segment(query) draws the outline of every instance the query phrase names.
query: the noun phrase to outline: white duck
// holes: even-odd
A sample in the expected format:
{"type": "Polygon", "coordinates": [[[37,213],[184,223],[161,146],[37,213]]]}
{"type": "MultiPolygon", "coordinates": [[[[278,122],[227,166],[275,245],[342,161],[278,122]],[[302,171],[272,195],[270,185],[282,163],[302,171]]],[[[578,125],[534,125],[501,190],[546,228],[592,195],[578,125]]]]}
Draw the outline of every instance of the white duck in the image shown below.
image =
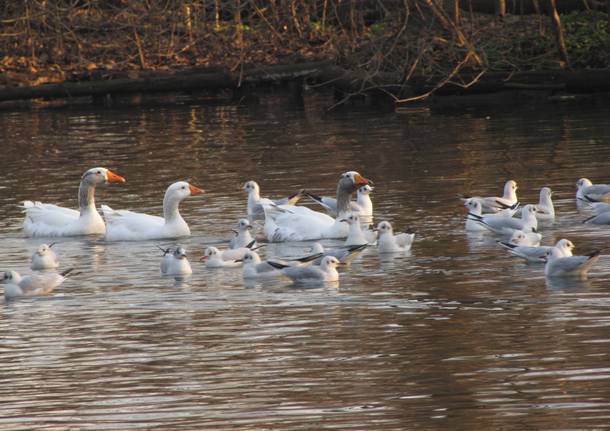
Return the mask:
{"type": "Polygon", "coordinates": [[[229,247],[232,249],[236,249],[240,248],[245,247],[253,241],[253,238],[250,232],[253,228],[252,224],[246,219],[240,219],[237,224],[237,230],[233,230],[235,236],[230,240],[229,247]]]}
{"type": "Polygon", "coordinates": [[[178,246],[172,253],[165,253],[161,262],[160,267],[162,275],[173,276],[186,276],[192,274],[191,266],[187,258],[186,250],[182,247],[178,246]]]}
{"type": "Polygon", "coordinates": [[[505,184],[502,197],[480,197],[476,196],[474,197],[466,196],[462,197],[463,200],[472,199],[481,202],[483,213],[495,213],[505,209],[514,207],[518,202],[516,190],[518,189],[517,183],[513,180],[508,180],[505,184]]]}
{"type": "Polygon", "coordinates": [[[38,202],[24,201],[22,206],[25,212],[25,218],[23,224],[25,235],[34,237],[39,236],[70,236],[96,234],[103,234],[107,231],[104,221],[96,209],[94,195],[97,186],[113,183],[122,183],[126,180],[119,175],[103,167],[89,169],[83,174],[79,188],[79,211],[50,204],[46,204],[38,202]]]}
{"type": "Polygon", "coordinates": [[[383,221],[378,224],[377,229],[379,233],[378,242],[378,248],[380,253],[393,253],[410,250],[414,239],[414,233],[404,233],[394,234],[393,229],[390,223],[386,221],[383,221]]]}
{"type": "Polygon", "coordinates": [[[350,210],[350,195],[361,186],[369,184],[369,180],[354,171],[350,171],[341,175],[337,188],[337,201],[338,219],[334,219],[327,215],[302,206],[280,205],[263,205],[266,217],[265,218],[264,232],[267,238],[271,242],[315,240],[325,238],[345,238],[348,234],[348,226],[339,221],[350,210]]]}
{"type": "Polygon", "coordinates": [[[25,276],[20,275],[17,271],[6,271],[0,283],[4,285],[4,293],[5,299],[11,299],[22,296],[30,296],[45,295],[51,293],[54,289],[65,281],[67,274],[71,272],[72,268],[59,274],[55,273],[36,274],[25,276]]]}
{"type": "Polygon", "coordinates": [[[263,204],[267,205],[271,204],[280,205],[295,205],[300,200],[303,195],[303,191],[301,190],[294,194],[284,198],[273,200],[266,198],[261,198],[260,193],[260,187],[256,181],[250,180],[245,183],[243,187],[244,191],[248,194],[247,209],[247,214],[252,220],[263,219],[264,215],[263,204]]]}
{"type": "Polygon", "coordinates": [[[102,209],[107,225],[106,240],[141,240],[182,237],[190,235],[190,230],[186,222],[179,213],[179,205],[181,201],[190,196],[202,194],[203,190],[183,181],[179,181],[168,187],[163,200],[163,217],[156,216],[124,210],[115,210],[102,204],[102,209]]]}
{"type": "Polygon", "coordinates": [[[41,244],[37,249],[32,256],[30,268],[33,270],[39,270],[54,269],[59,266],[59,261],[57,256],[51,248],[55,243],[48,244],[41,244]]]}

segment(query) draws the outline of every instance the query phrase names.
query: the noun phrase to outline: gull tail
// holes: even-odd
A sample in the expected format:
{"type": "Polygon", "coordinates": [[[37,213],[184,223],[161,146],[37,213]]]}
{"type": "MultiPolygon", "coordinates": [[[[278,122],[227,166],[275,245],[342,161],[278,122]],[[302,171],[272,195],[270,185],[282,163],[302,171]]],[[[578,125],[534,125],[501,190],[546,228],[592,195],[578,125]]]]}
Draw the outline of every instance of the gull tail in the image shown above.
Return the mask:
{"type": "Polygon", "coordinates": [[[272,261],[267,261],[268,264],[277,269],[282,269],[290,266],[287,265],[284,265],[280,263],[272,261]]]}

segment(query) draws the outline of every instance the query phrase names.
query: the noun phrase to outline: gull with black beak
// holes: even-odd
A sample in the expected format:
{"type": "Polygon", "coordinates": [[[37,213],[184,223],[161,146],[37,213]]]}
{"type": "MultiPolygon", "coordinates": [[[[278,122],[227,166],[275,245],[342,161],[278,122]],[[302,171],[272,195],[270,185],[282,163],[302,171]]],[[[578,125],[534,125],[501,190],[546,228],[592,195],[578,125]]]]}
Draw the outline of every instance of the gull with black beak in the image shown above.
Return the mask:
{"type": "Polygon", "coordinates": [[[33,270],[39,270],[56,269],[59,265],[59,260],[55,252],[51,249],[56,243],[54,242],[50,244],[41,244],[37,249],[32,256],[30,268],[33,270]]]}
{"type": "Polygon", "coordinates": [[[402,233],[394,234],[392,226],[388,221],[383,221],[378,224],[377,229],[379,233],[377,244],[380,253],[396,253],[410,250],[414,239],[414,233],[402,233]]]}
{"type": "Polygon", "coordinates": [[[244,183],[243,190],[248,194],[247,209],[248,217],[253,220],[264,219],[265,216],[262,204],[269,205],[295,205],[303,197],[303,189],[287,197],[275,200],[273,200],[266,198],[261,198],[260,193],[260,187],[256,181],[251,180],[244,183]]]}
{"type": "Polygon", "coordinates": [[[555,217],[555,213],[554,206],[552,200],[552,190],[548,187],[542,187],[540,191],[539,199],[539,203],[535,205],[536,211],[536,218],[540,221],[554,221],[555,217]]]}
{"type": "Polygon", "coordinates": [[[26,296],[32,296],[45,295],[50,293],[65,281],[66,277],[73,269],[71,268],[59,274],[57,273],[47,273],[22,276],[16,271],[9,271],[5,272],[0,283],[3,284],[5,299],[9,300],[17,297],[26,296]]]}
{"type": "Polygon", "coordinates": [[[513,180],[508,180],[505,184],[502,197],[497,197],[461,196],[462,200],[472,199],[480,202],[484,213],[495,213],[513,207],[518,203],[517,192],[518,187],[516,182],[513,180]]]}
{"type": "Polygon", "coordinates": [[[179,212],[179,204],[188,197],[202,194],[205,191],[183,180],[172,184],[167,189],[163,201],[163,217],[156,216],[124,210],[115,210],[102,204],[102,210],[107,223],[106,240],[140,240],[185,237],[190,235],[190,228],[179,212]]]}
{"type": "Polygon", "coordinates": [[[336,268],[342,263],[334,256],[325,256],[322,260],[319,266],[297,266],[299,267],[286,266],[277,262],[269,261],[270,265],[281,271],[281,273],[289,278],[295,283],[311,283],[334,282],[339,280],[339,274],[336,268]]]}
{"type": "Polygon", "coordinates": [[[350,197],[359,187],[369,184],[369,180],[355,171],[342,173],[337,184],[337,208],[338,218],[334,219],[326,214],[312,210],[303,206],[279,205],[263,205],[265,216],[264,234],[270,242],[299,241],[314,240],[326,238],[347,238],[349,227],[339,220],[344,217],[350,212],[350,197]]]}
{"type": "Polygon", "coordinates": [[[36,237],[40,236],[51,237],[102,234],[106,233],[106,226],[102,217],[97,211],[94,197],[96,187],[108,184],[125,182],[124,178],[106,168],[99,167],[87,170],[81,177],[78,196],[79,210],[70,209],[52,204],[45,204],[40,202],[24,201],[22,207],[25,213],[23,228],[26,236],[36,237]]]}
{"type": "Polygon", "coordinates": [[[318,253],[291,260],[284,260],[276,258],[263,261],[256,251],[250,250],[244,254],[243,259],[238,259],[237,262],[243,262],[243,275],[245,279],[268,278],[272,278],[281,275],[277,273],[276,267],[272,265],[272,263],[286,267],[309,266],[314,261],[322,255],[318,253]]]}
{"type": "Polygon", "coordinates": [[[186,276],[192,274],[191,266],[187,258],[186,250],[178,245],[172,253],[170,249],[164,250],[164,255],[161,262],[160,267],[162,275],[173,276],[186,276]]]}
{"type": "Polygon", "coordinates": [[[230,241],[229,247],[232,249],[236,249],[245,247],[253,241],[254,239],[251,234],[251,231],[253,228],[252,224],[246,219],[240,219],[237,224],[237,230],[231,230],[236,234],[230,241]]]}
{"type": "Polygon", "coordinates": [[[340,221],[349,224],[348,236],[343,246],[349,246],[367,244],[375,241],[376,237],[376,232],[372,230],[363,231],[359,214],[353,213],[342,219],[340,221]]]}
{"type": "Polygon", "coordinates": [[[211,268],[232,267],[241,266],[243,258],[248,251],[257,250],[263,246],[255,247],[255,240],[253,240],[244,247],[221,250],[216,247],[211,246],[206,248],[203,255],[200,260],[205,261],[206,267],[211,268]]]}
{"type": "Polygon", "coordinates": [[[610,184],[593,184],[592,181],[586,178],[580,178],[576,183],[577,190],[576,197],[577,201],[592,202],[610,202],[610,184]]]}
{"type": "Polygon", "coordinates": [[[545,269],[545,276],[550,278],[557,277],[573,277],[586,280],[589,269],[600,259],[600,251],[598,250],[583,256],[564,256],[558,248],[554,247],[547,251],[545,269]]]}
{"type": "Polygon", "coordinates": [[[572,256],[572,251],[574,248],[574,244],[570,241],[566,239],[561,239],[553,246],[535,246],[515,244],[514,242],[508,242],[500,241],[497,243],[509,251],[508,252],[515,256],[522,258],[529,262],[538,263],[545,263],[547,254],[552,247],[556,248],[562,256],[572,256]]]}
{"type": "Polygon", "coordinates": [[[468,217],[485,227],[492,232],[504,235],[512,235],[515,231],[519,230],[527,233],[532,232],[536,232],[538,225],[535,206],[530,204],[523,207],[521,219],[509,217],[487,216],[489,215],[479,216],[469,213],[468,217]]]}

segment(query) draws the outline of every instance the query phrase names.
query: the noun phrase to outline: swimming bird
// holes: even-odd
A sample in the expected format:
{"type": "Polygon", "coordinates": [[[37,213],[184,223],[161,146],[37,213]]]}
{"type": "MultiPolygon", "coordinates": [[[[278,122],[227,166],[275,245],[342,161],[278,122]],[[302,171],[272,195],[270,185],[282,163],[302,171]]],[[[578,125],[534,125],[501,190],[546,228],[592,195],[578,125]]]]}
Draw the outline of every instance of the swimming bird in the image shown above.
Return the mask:
{"type": "Polygon", "coordinates": [[[555,213],[554,206],[552,200],[552,190],[548,187],[542,187],[540,191],[539,199],[539,203],[535,205],[536,211],[536,217],[538,221],[553,221],[555,218],[555,213]]]}
{"type": "Polygon", "coordinates": [[[369,244],[364,244],[344,246],[337,248],[326,250],[323,245],[318,242],[315,242],[311,250],[312,254],[321,254],[321,256],[311,262],[314,265],[319,265],[325,256],[335,256],[342,264],[349,265],[353,259],[359,255],[369,244]]]}
{"type": "Polygon", "coordinates": [[[576,199],[587,202],[599,202],[603,201],[608,202],[610,201],[610,184],[593,184],[589,179],[585,178],[580,178],[576,183],[577,191],[576,195],[576,199]]]}
{"type": "Polygon", "coordinates": [[[372,231],[365,231],[362,229],[362,225],[360,221],[360,217],[357,213],[353,213],[342,219],[340,221],[349,224],[348,236],[343,246],[349,246],[367,244],[375,241],[376,237],[376,232],[372,231]]]}
{"type": "Polygon", "coordinates": [[[114,183],[121,183],[126,182],[124,178],[106,168],[100,167],[87,170],[81,177],[78,196],[79,204],[79,211],[41,202],[25,201],[21,204],[25,214],[23,228],[26,235],[31,237],[46,236],[51,237],[96,234],[105,234],[106,226],[103,219],[96,209],[94,195],[97,186],[114,183]]]}
{"type": "Polygon", "coordinates": [[[275,200],[273,200],[266,198],[261,198],[260,193],[260,187],[256,181],[251,180],[244,183],[243,190],[248,194],[247,207],[247,214],[249,218],[253,220],[262,219],[265,217],[264,211],[262,205],[264,204],[268,205],[272,204],[277,205],[295,205],[302,197],[305,191],[301,190],[287,197],[275,200]]]}
{"type": "Polygon", "coordinates": [[[511,218],[512,217],[478,216],[469,213],[468,217],[484,226],[489,230],[497,234],[512,235],[516,230],[520,230],[526,233],[532,232],[536,232],[538,225],[536,217],[536,210],[535,206],[530,204],[523,207],[521,219],[511,218]]]}
{"type": "Polygon", "coordinates": [[[563,256],[559,250],[554,247],[548,251],[546,256],[545,275],[547,277],[576,277],[582,279],[586,279],[589,269],[600,259],[600,251],[598,250],[585,256],[563,256]]]}
{"type": "Polygon", "coordinates": [[[187,257],[186,251],[182,246],[177,246],[175,250],[172,253],[168,248],[165,252],[160,265],[162,275],[173,276],[186,276],[192,274],[192,269],[187,257]]]}
{"type": "Polygon", "coordinates": [[[262,261],[259,255],[254,251],[248,251],[244,256],[242,260],[243,264],[243,279],[271,279],[281,277],[284,275],[267,261],[262,261]]]}
{"type": "Polygon", "coordinates": [[[211,246],[206,248],[203,255],[200,260],[205,261],[206,267],[210,268],[231,267],[241,266],[243,258],[248,251],[255,250],[261,247],[255,247],[255,240],[253,240],[244,247],[221,250],[216,247],[211,246]]]}
{"type": "MultiPolygon", "coordinates": [[[[356,201],[351,201],[349,207],[352,212],[356,212],[363,217],[371,217],[373,214],[373,206],[370,194],[374,189],[371,185],[367,184],[358,188],[356,201]]],[[[320,196],[307,192],[303,192],[309,197],[316,202],[323,206],[332,217],[337,217],[337,202],[336,198],[325,196],[320,196]]]]}
{"type": "Polygon", "coordinates": [[[494,197],[462,196],[462,200],[472,199],[480,202],[484,213],[495,213],[514,206],[518,203],[517,192],[518,187],[516,182],[513,180],[508,180],[505,184],[502,197],[494,197]]]}
{"type": "Polygon", "coordinates": [[[270,265],[281,271],[281,273],[289,278],[295,283],[309,283],[332,282],[339,280],[339,274],[336,269],[340,262],[335,256],[325,256],[322,260],[319,266],[301,266],[295,267],[289,266],[285,266],[276,262],[269,261],[270,265]]]}
{"type": "Polygon", "coordinates": [[[338,218],[334,219],[326,214],[315,211],[303,206],[283,205],[263,205],[265,216],[264,234],[270,242],[299,241],[314,240],[326,238],[346,238],[349,230],[347,224],[338,221],[349,212],[350,195],[363,185],[367,185],[370,181],[353,170],[342,174],[337,185],[337,206],[338,218]]]}
{"type": "Polygon", "coordinates": [[[48,245],[46,244],[41,244],[34,253],[31,258],[31,263],[30,268],[33,270],[39,270],[54,269],[59,266],[59,260],[55,252],[51,249],[56,243],[52,243],[48,245]]]}
{"type": "Polygon", "coordinates": [[[4,293],[5,299],[11,299],[22,296],[30,296],[45,295],[51,293],[54,289],[65,281],[66,277],[73,269],[71,268],[59,274],[57,273],[45,273],[22,276],[16,271],[6,271],[0,283],[4,285],[4,293]]]}
{"type": "Polygon", "coordinates": [[[392,253],[406,251],[410,250],[414,239],[414,233],[404,233],[394,234],[392,226],[389,222],[383,221],[378,224],[377,229],[379,236],[377,242],[378,248],[380,253],[392,253]]]}
{"type": "Polygon", "coordinates": [[[519,245],[509,242],[499,241],[498,244],[507,249],[511,254],[524,259],[530,262],[539,263],[545,263],[548,251],[553,247],[557,248],[562,256],[572,256],[572,251],[574,247],[573,243],[566,239],[561,239],[553,246],[537,246],[519,245]]]}
{"type": "Polygon", "coordinates": [[[252,224],[250,223],[248,219],[240,219],[237,224],[237,230],[232,230],[236,234],[230,241],[229,247],[232,249],[242,248],[249,244],[254,240],[250,232],[253,228],[252,224]]]}
{"type": "Polygon", "coordinates": [[[470,198],[471,199],[465,199],[464,204],[468,211],[466,218],[465,227],[467,231],[475,232],[488,230],[485,226],[478,221],[479,218],[484,217],[511,217],[516,213],[519,203],[515,204],[513,207],[498,211],[499,212],[484,215],[482,209],[482,205],[479,200],[470,198]]]}
{"type": "Polygon", "coordinates": [[[167,189],[163,201],[163,217],[156,216],[124,210],[115,210],[103,204],[102,209],[107,225],[106,239],[110,241],[119,240],[140,240],[170,238],[189,236],[190,232],[188,225],[179,212],[179,203],[188,197],[205,193],[202,189],[183,181],[172,183],[167,189]]]}

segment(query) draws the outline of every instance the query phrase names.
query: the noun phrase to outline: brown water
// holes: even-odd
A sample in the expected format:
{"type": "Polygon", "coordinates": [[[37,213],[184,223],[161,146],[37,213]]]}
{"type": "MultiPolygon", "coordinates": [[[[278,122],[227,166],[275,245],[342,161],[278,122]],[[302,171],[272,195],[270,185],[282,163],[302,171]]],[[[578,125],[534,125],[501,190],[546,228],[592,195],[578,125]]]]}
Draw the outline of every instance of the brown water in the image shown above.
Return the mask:
{"type": "MultiPolygon", "coordinates": [[[[524,112],[418,115],[349,112],[327,115],[313,102],[300,109],[273,97],[254,107],[218,106],[181,106],[0,113],[0,140],[3,151],[0,181],[0,268],[28,271],[30,254],[44,240],[23,238],[18,202],[28,198],[75,207],[80,174],[92,166],[108,166],[128,179],[126,184],[98,190],[98,204],[160,214],[164,188],[173,181],[187,178],[208,191],[204,197],[186,200],[180,208],[194,235],[182,242],[190,252],[195,274],[183,283],[159,276],[157,241],[107,243],[101,238],[62,238],[56,246],[64,268],[75,266],[80,272],[48,297],[17,300],[0,308],[0,429],[241,429],[245,430],[596,429],[610,427],[610,259],[603,257],[584,282],[548,282],[542,268],[508,256],[490,235],[470,235],[463,230],[464,210],[456,196],[460,192],[498,194],[506,178],[518,180],[522,202],[537,201],[540,186],[553,188],[558,216],[556,224],[542,229],[545,245],[565,236],[573,241],[581,253],[609,246],[609,229],[581,225],[586,216],[574,207],[574,183],[580,176],[610,183],[610,112],[606,108],[563,110],[552,107],[524,112]],[[411,253],[383,258],[371,247],[341,275],[340,287],[296,288],[282,282],[245,287],[239,270],[207,270],[195,260],[205,245],[227,241],[233,223],[245,213],[245,197],[240,188],[245,179],[259,180],[264,195],[281,196],[303,187],[319,193],[333,192],[339,172],[355,169],[375,181],[375,218],[391,220],[398,230],[410,227],[418,233],[411,253]]],[[[267,254],[301,253],[310,244],[270,245],[267,254]]]]}

